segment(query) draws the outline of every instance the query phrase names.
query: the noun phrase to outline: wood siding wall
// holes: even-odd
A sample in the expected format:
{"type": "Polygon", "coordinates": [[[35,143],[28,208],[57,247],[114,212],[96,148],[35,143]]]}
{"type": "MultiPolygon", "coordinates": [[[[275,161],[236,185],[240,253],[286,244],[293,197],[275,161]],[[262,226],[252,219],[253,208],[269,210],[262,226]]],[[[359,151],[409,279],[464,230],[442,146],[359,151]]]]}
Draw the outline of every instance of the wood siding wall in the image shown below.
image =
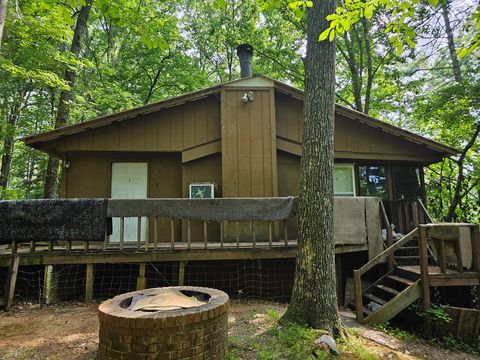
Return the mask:
{"type": "Polygon", "coordinates": [[[254,100],[247,103],[242,102],[242,95],[252,89],[235,89],[223,88],[222,93],[222,161],[223,197],[269,197],[278,195],[276,158],[275,118],[274,97],[274,89],[254,88],[254,100]]]}
{"type": "MultiPolygon", "coordinates": [[[[367,125],[362,123],[356,119],[351,119],[337,114],[335,120],[335,137],[334,142],[336,159],[346,159],[391,160],[425,162],[432,162],[441,161],[441,154],[430,149],[384,131],[367,125]]],[[[294,144],[301,144],[303,128],[303,102],[295,98],[276,92],[275,99],[275,107],[277,135],[280,138],[289,140],[294,144]]]]}
{"type": "Polygon", "coordinates": [[[220,101],[215,95],[204,99],[140,117],[127,120],[106,126],[85,131],[52,141],[44,148],[48,151],[59,152],[88,151],[180,151],[220,139],[220,101]]]}
{"type": "MultiPolygon", "coordinates": [[[[197,182],[207,182],[215,184],[215,197],[222,197],[222,159],[220,154],[216,154],[183,164],[182,179],[182,188],[183,192],[182,195],[185,199],[189,197],[189,184],[197,182]]],[[[191,221],[191,231],[192,241],[203,241],[203,222],[199,221],[191,221]]],[[[208,233],[212,238],[219,239],[220,237],[220,227],[218,223],[208,223],[208,233]]],[[[186,225],[184,220],[182,230],[186,235],[186,225]]]]}

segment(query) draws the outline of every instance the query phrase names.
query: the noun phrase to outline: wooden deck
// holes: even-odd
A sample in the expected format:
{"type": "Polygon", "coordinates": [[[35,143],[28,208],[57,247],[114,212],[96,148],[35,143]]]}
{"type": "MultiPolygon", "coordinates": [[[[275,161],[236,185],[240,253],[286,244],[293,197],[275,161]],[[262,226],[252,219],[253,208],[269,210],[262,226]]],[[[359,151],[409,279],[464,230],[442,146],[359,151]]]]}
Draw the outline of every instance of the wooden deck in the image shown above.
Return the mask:
{"type": "MultiPolygon", "coordinates": [[[[18,245],[17,252],[19,259],[19,265],[85,264],[93,263],[141,263],[171,261],[227,260],[252,259],[281,259],[296,258],[297,239],[288,241],[258,242],[254,244],[250,242],[223,242],[209,242],[207,249],[203,242],[193,242],[189,244],[185,242],[176,242],[173,250],[169,241],[157,243],[156,249],[151,244],[146,250],[144,246],[138,247],[136,243],[130,244],[126,243],[121,251],[116,245],[90,244],[88,248],[82,245],[63,246],[56,245],[51,249],[47,244],[36,244],[34,253],[28,244],[18,245]]],[[[338,254],[368,250],[366,245],[336,245],[336,253],[338,254]]],[[[0,250],[0,268],[9,266],[11,258],[11,250],[5,247],[0,250]]]]}
{"type": "MultiPolygon", "coordinates": [[[[480,272],[470,271],[459,272],[455,269],[446,268],[446,273],[442,273],[440,266],[435,266],[429,265],[428,270],[430,285],[434,287],[439,286],[471,286],[480,285],[480,272]]],[[[417,276],[420,278],[421,274],[421,269],[419,265],[412,265],[410,266],[398,266],[398,269],[405,271],[417,276]]]]}

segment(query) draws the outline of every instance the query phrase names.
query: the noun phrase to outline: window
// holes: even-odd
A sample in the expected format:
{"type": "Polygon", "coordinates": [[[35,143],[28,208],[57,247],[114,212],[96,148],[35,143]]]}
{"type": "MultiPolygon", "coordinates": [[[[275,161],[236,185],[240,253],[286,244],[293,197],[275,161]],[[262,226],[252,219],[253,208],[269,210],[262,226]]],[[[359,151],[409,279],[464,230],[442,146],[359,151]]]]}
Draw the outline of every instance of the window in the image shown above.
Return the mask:
{"type": "Polygon", "coordinates": [[[355,183],[355,179],[354,164],[335,164],[334,173],[334,195],[339,196],[356,196],[355,183]]]}
{"type": "Polygon", "coordinates": [[[404,166],[393,166],[392,169],[393,184],[394,194],[395,199],[410,199],[418,197],[422,195],[420,183],[420,172],[418,167],[404,166]]]}
{"type": "Polygon", "coordinates": [[[386,168],[385,166],[371,165],[364,165],[359,167],[359,190],[361,196],[367,196],[378,197],[384,199],[388,199],[388,192],[387,183],[386,168]]]}
{"type": "Polygon", "coordinates": [[[212,183],[193,183],[189,185],[189,197],[192,198],[197,198],[201,199],[206,198],[214,198],[214,184],[212,183]]]}

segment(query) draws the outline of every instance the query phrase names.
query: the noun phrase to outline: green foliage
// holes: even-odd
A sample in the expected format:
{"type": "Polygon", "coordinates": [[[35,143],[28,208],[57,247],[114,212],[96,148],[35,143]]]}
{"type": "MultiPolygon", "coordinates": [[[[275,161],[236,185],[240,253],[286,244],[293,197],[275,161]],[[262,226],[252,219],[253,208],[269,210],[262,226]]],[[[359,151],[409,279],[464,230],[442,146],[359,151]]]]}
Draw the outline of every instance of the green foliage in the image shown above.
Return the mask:
{"type": "Polygon", "coordinates": [[[475,355],[480,355],[480,344],[476,344],[470,345],[463,342],[462,341],[451,336],[447,336],[440,339],[433,338],[429,341],[437,346],[439,346],[450,349],[454,350],[458,350],[475,355]]]}
{"type": "Polygon", "coordinates": [[[289,324],[283,327],[275,326],[268,331],[273,340],[266,346],[263,344],[254,344],[254,348],[258,349],[258,359],[265,360],[272,360],[281,358],[302,360],[311,359],[325,358],[326,354],[322,353],[314,344],[314,340],[320,335],[319,331],[294,324],[289,324]]]}
{"type": "Polygon", "coordinates": [[[432,304],[430,308],[427,310],[427,314],[431,317],[432,321],[437,322],[449,323],[453,320],[452,319],[448,313],[445,309],[445,308],[440,305],[432,304]]]}
{"type": "Polygon", "coordinates": [[[408,331],[402,330],[396,327],[392,326],[387,322],[386,323],[380,324],[374,327],[390,335],[403,340],[409,340],[413,338],[414,336],[410,333],[408,331]]]}

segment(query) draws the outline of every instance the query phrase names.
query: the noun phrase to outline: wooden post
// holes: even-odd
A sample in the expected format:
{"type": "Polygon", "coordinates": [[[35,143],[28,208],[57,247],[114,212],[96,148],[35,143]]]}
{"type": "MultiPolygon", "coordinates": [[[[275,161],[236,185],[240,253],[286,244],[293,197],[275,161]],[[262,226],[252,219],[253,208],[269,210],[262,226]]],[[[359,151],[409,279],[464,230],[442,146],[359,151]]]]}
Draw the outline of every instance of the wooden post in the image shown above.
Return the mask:
{"type": "Polygon", "coordinates": [[[93,292],[94,274],[93,263],[87,263],[86,266],[86,272],[85,293],[85,303],[88,304],[92,303],[93,299],[93,292]]]}
{"type": "Polygon", "coordinates": [[[57,278],[55,272],[54,265],[45,265],[44,280],[44,298],[47,305],[55,303],[57,299],[57,278]]]}
{"type": "Polygon", "coordinates": [[[284,219],[283,221],[284,235],[285,247],[288,247],[288,238],[287,223],[287,219],[284,219]]]}
{"type": "Polygon", "coordinates": [[[335,260],[336,280],[337,300],[338,306],[343,306],[344,302],[344,295],[343,280],[342,265],[342,261],[341,254],[335,254],[335,260]]]}
{"type": "MultiPolygon", "coordinates": [[[[462,248],[460,238],[458,238],[456,242],[456,248],[455,246],[456,251],[457,269],[457,270],[459,273],[463,273],[463,265],[462,252],[462,248]]],[[[460,231],[460,226],[458,229],[459,233],[460,231]]]]}
{"type": "Polygon", "coordinates": [[[154,241],[154,251],[157,251],[158,243],[158,216],[155,216],[154,219],[154,235],[153,233],[154,241]]]}
{"type": "Polygon", "coordinates": [[[446,274],[446,258],[445,244],[445,240],[441,239],[437,239],[439,240],[436,240],[439,248],[438,261],[440,269],[443,274],[446,274]]]}
{"type": "Polygon", "coordinates": [[[419,247],[420,263],[420,267],[422,287],[422,310],[423,312],[427,311],[430,307],[431,302],[430,299],[430,293],[429,270],[428,263],[427,240],[427,227],[424,225],[419,225],[419,247]]]}
{"type": "Polygon", "coordinates": [[[268,221],[268,235],[269,247],[271,250],[272,246],[273,230],[272,225],[272,221],[268,221]]]}
{"type": "Polygon", "coordinates": [[[141,217],[137,217],[137,250],[140,250],[141,246],[141,242],[142,228],[142,219],[141,217]]]}
{"type": "Polygon", "coordinates": [[[137,279],[136,288],[136,290],[142,290],[146,288],[147,286],[146,272],[146,268],[145,263],[140,263],[139,266],[139,275],[137,279]]]}
{"type": "MultiPolygon", "coordinates": [[[[387,235],[387,248],[388,248],[393,245],[393,230],[391,225],[388,225],[386,229],[387,235]]],[[[393,252],[389,255],[388,260],[388,266],[390,270],[394,268],[395,264],[394,256],[394,252],[393,252]]]]}
{"type": "Polygon", "coordinates": [[[174,249],[175,245],[175,225],[173,217],[171,220],[170,218],[170,234],[171,248],[174,249]]]}
{"type": "Polygon", "coordinates": [[[182,286],[184,285],[185,273],[185,268],[186,262],[184,261],[179,261],[178,279],[178,286],[182,286]]]}
{"type": "Polygon", "coordinates": [[[148,225],[150,218],[147,217],[146,220],[146,232],[144,248],[146,252],[149,251],[149,241],[150,233],[148,225]]]}
{"type": "Polygon", "coordinates": [[[412,207],[412,211],[413,225],[414,228],[418,227],[419,222],[420,223],[419,219],[418,202],[417,200],[411,203],[412,207]]]}
{"type": "Polygon", "coordinates": [[[119,246],[120,250],[123,250],[124,244],[124,217],[122,217],[121,216],[119,225],[120,227],[120,244],[119,246]]]}
{"type": "Polygon", "coordinates": [[[470,228],[471,235],[472,253],[472,269],[477,272],[479,272],[480,270],[480,234],[479,225],[476,225],[470,228]]]}
{"type": "Polygon", "coordinates": [[[255,225],[255,221],[252,220],[251,223],[252,228],[253,244],[253,249],[257,248],[256,247],[256,236],[255,225]]]}
{"type": "Polygon", "coordinates": [[[220,245],[221,249],[223,249],[224,243],[224,223],[222,220],[220,223],[220,245]]]}
{"type": "MultiPolygon", "coordinates": [[[[35,251],[35,243],[34,241],[30,241],[30,253],[34,253],[35,251]]],[[[68,249],[67,247],[67,251],[71,251],[68,249]]]]}
{"type": "Polygon", "coordinates": [[[208,226],[207,221],[204,220],[203,223],[203,229],[204,245],[204,249],[207,249],[208,245],[207,246],[208,238],[208,226]]]}
{"type": "Polygon", "coordinates": [[[237,221],[235,222],[236,232],[236,245],[238,249],[240,246],[240,239],[239,222],[237,221]]]}
{"type": "Polygon", "coordinates": [[[9,267],[7,278],[5,297],[5,310],[8,311],[12,307],[13,303],[14,296],[16,283],[18,272],[19,262],[19,258],[18,254],[12,254],[9,267]]]}
{"type": "Polygon", "coordinates": [[[191,220],[189,219],[187,219],[187,240],[188,244],[187,245],[189,250],[191,247],[191,220]]]}
{"type": "Polygon", "coordinates": [[[359,270],[354,270],[353,274],[354,276],[355,299],[355,304],[356,318],[359,323],[363,323],[363,306],[362,295],[361,274],[359,270]]]}

